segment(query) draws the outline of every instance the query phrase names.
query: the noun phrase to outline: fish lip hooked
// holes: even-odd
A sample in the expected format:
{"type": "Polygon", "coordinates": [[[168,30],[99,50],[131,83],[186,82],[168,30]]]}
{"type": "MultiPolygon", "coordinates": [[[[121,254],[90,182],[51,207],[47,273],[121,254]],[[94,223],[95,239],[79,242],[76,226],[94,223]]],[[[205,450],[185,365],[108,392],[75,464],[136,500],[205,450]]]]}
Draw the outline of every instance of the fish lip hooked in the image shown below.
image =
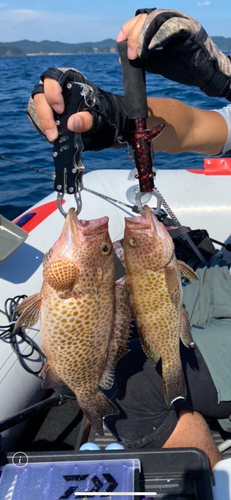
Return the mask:
{"type": "Polygon", "coordinates": [[[156,231],[156,229],[153,223],[151,208],[146,205],[142,208],[144,209],[144,213],[140,214],[139,216],[131,217],[125,217],[125,223],[127,226],[130,225],[134,225],[136,226],[136,230],[141,231],[148,230],[152,228],[153,226],[156,231]]]}
{"type": "Polygon", "coordinates": [[[105,216],[103,218],[97,219],[86,220],[82,219],[81,220],[77,219],[77,224],[78,230],[80,230],[83,236],[91,236],[91,235],[104,233],[108,228],[109,217],[105,216]]]}

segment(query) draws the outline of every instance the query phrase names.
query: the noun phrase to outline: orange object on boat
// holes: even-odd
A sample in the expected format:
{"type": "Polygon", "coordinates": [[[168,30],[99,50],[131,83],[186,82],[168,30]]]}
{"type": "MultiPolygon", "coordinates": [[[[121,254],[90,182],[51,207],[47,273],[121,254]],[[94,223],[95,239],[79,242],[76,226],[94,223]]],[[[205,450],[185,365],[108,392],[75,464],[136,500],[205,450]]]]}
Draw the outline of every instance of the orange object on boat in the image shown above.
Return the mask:
{"type": "Polygon", "coordinates": [[[231,175],[231,158],[224,158],[218,157],[220,158],[208,158],[204,159],[204,168],[202,169],[187,169],[187,171],[192,172],[190,173],[209,175],[231,175]]]}

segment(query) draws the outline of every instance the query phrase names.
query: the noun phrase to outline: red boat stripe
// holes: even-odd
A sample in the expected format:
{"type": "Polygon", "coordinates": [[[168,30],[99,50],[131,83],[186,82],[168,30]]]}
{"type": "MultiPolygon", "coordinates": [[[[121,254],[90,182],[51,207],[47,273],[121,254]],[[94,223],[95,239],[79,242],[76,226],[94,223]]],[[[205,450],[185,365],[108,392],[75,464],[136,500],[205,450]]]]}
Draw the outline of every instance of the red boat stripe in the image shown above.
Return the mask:
{"type": "MultiPolygon", "coordinates": [[[[47,203],[46,203],[35,208],[27,212],[23,215],[14,220],[14,223],[19,226],[22,227],[25,231],[29,233],[31,231],[47,218],[49,216],[58,209],[57,202],[58,201],[52,201],[47,203]]],[[[62,200],[62,204],[64,204],[66,200],[62,200]]]]}
{"type": "Polygon", "coordinates": [[[212,175],[231,175],[231,158],[226,158],[221,157],[217,158],[208,158],[204,159],[204,169],[200,169],[196,170],[192,169],[187,169],[188,172],[197,174],[212,175]]]}

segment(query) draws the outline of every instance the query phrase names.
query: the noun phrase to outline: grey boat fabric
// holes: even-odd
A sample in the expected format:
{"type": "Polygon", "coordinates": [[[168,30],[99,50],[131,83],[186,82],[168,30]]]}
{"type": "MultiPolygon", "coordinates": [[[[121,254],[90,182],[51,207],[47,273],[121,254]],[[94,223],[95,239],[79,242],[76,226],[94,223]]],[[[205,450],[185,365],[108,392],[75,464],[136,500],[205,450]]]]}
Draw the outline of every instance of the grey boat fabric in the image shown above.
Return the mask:
{"type": "MultiPolygon", "coordinates": [[[[196,273],[200,276],[198,281],[191,281],[184,286],[184,306],[189,316],[192,335],[207,365],[217,391],[218,403],[222,401],[231,401],[231,277],[227,263],[223,258],[222,252],[218,252],[211,258],[208,267],[198,268],[196,273]]],[[[219,419],[219,422],[225,431],[231,432],[231,421],[229,417],[228,419],[219,419]]]]}

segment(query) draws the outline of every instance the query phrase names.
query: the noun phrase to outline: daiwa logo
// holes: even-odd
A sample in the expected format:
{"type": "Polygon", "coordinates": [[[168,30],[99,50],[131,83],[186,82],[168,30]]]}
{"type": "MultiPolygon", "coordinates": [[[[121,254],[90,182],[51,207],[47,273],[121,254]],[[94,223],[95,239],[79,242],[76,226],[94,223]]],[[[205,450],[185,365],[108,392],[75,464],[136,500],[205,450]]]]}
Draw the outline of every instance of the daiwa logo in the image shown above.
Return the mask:
{"type": "MultiPolygon", "coordinates": [[[[105,486],[105,479],[108,484],[107,488],[103,490],[104,495],[108,492],[109,493],[114,491],[118,485],[117,481],[113,477],[110,473],[102,473],[103,479],[102,481],[96,474],[90,480],[94,485],[92,489],[87,491],[82,493],[78,495],[76,492],[79,486],[71,486],[67,488],[67,489],[61,497],[59,497],[59,500],[64,500],[72,498],[82,498],[86,497],[86,493],[93,493],[92,495],[87,495],[89,498],[94,497],[94,493],[99,493],[105,486]],[[74,495],[74,497],[71,496],[74,495]]],[[[66,475],[62,477],[68,482],[72,482],[86,481],[88,487],[89,485],[87,479],[89,478],[89,474],[83,474],[79,475],[66,475]]]]}

